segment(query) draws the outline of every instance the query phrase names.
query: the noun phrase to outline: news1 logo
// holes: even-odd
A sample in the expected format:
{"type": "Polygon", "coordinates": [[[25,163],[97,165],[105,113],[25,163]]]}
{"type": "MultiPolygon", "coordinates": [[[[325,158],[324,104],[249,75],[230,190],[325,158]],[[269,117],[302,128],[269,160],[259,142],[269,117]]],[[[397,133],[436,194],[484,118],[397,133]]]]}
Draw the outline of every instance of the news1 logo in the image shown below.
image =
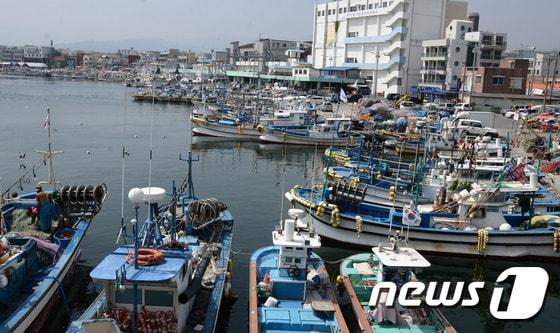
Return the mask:
{"type": "MultiPolygon", "coordinates": [[[[502,272],[496,280],[496,284],[493,289],[489,309],[494,318],[506,320],[522,320],[531,318],[539,312],[543,305],[549,280],[549,276],[543,268],[537,267],[512,267],[502,272]],[[508,296],[506,295],[503,284],[507,281],[514,281],[508,296]]],[[[404,307],[418,307],[424,301],[427,306],[434,307],[442,306],[451,307],[459,304],[464,307],[472,307],[478,305],[480,300],[478,290],[485,288],[485,282],[470,282],[467,287],[467,297],[463,299],[463,290],[466,282],[455,282],[455,288],[451,296],[450,291],[453,282],[429,282],[426,288],[426,283],[415,281],[408,282],[399,289],[394,282],[384,281],[376,284],[372,291],[369,303],[370,306],[376,306],[380,303],[389,307],[393,306],[398,293],[398,304],[404,307]],[[422,300],[417,296],[425,296],[422,300]],[[435,296],[440,289],[439,296],[435,296]]]]}

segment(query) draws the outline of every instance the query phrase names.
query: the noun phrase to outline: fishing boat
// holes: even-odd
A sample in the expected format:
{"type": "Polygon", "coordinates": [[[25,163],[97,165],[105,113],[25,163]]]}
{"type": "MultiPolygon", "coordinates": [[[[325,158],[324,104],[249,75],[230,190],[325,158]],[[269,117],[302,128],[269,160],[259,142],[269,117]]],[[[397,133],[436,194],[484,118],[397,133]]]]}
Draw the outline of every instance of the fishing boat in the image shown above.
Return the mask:
{"type": "Polygon", "coordinates": [[[48,150],[38,152],[43,155],[44,163],[31,167],[17,183],[35,173],[39,166],[46,165],[48,172],[48,180],[39,182],[35,192],[5,197],[9,190],[0,196],[0,307],[0,332],[38,332],[42,330],[52,311],[60,311],[61,307],[70,314],[63,287],[68,284],[76,263],[80,257],[82,243],[94,217],[100,212],[108,190],[105,185],[63,185],[55,179],[52,161],[54,155],[62,152],[52,150],[50,130],[50,110],[45,125],[48,130],[48,150]]]}
{"type": "Polygon", "coordinates": [[[407,247],[394,237],[390,237],[390,246],[381,245],[372,248],[372,252],[357,254],[344,259],[340,265],[340,272],[339,283],[343,290],[343,296],[348,299],[361,332],[367,333],[380,332],[394,333],[403,332],[431,332],[452,333],[456,332],[443,315],[439,309],[422,305],[418,307],[403,307],[398,302],[391,306],[387,305],[388,292],[381,292],[378,301],[372,291],[377,283],[386,282],[393,282],[399,288],[408,282],[416,280],[416,274],[421,270],[430,267],[430,263],[419,253],[415,249],[407,247]]]}
{"type": "Polygon", "coordinates": [[[189,118],[194,125],[192,129],[193,135],[198,136],[220,137],[227,138],[258,142],[259,138],[262,134],[257,125],[250,122],[237,122],[234,120],[225,119],[211,120],[207,118],[199,117],[193,115],[189,118]]]}
{"type": "Polygon", "coordinates": [[[433,204],[416,206],[411,204],[400,209],[384,207],[361,201],[359,197],[336,204],[329,200],[331,190],[295,188],[285,195],[295,205],[303,207],[311,217],[315,231],[325,239],[360,248],[368,247],[383,240],[389,232],[395,228],[406,231],[409,236],[409,244],[419,251],[433,254],[518,258],[529,257],[545,259],[560,259],[560,233],[558,216],[560,212],[548,212],[536,215],[530,201],[540,189],[536,174],[531,174],[529,183],[507,181],[498,182],[490,186],[473,186],[471,191],[464,189],[458,193],[448,196],[445,188],[438,192],[433,204]],[[510,200],[512,194],[522,196],[523,205],[518,206],[510,200]]]}
{"type": "Polygon", "coordinates": [[[304,212],[296,208],[289,211],[290,218],[285,220],[282,226],[272,233],[273,246],[262,248],[253,253],[250,263],[250,269],[249,332],[349,332],[338,304],[322,259],[313,251],[321,246],[320,237],[314,233],[299,231],[298,222],[304,212]]]}
{"type": "Polygon", "coordinates": [[[311,129],[304,131],[296,131],[285,129],[281,129],[272,131],[268,131],[260,136],[260,142],[265,143],[299,145],[320,146],[324,147],[329,146],[343,147],[356,145],[360,139],[360,136],[349,132],[352,122],[350,118],[341,117],[339,118],[326,118],[324,122],[313,125],[311,129]]]}
{"type": "Polygon", "coordinates": [[[233,217],[225,205],[215,199],[197,199],[192,188],[191,167],[192,159],[189,153],[189,172],[178,192],[173,185],[171,200],[164,189],[153,187],[133,188],[128,195],[137,215],[131,220],[132,234],[128,235],[126,225],[122,226],[118,237],[125,242],[109,254],[91,271],[91,277],[103,285],[103,290],[79,319],[71,324],[68,332],[98,332],[96,327],[101,326],[108,328],[106,332],[132,331],[141,332],[200,332],[211,333],[215,330],[222,299],[230,293],[231,267],[230,259],[233,227],[233,217]],[[149,213],[143,225],[138,225],[138,210],[144,204],[148,206],[149,213]]]}

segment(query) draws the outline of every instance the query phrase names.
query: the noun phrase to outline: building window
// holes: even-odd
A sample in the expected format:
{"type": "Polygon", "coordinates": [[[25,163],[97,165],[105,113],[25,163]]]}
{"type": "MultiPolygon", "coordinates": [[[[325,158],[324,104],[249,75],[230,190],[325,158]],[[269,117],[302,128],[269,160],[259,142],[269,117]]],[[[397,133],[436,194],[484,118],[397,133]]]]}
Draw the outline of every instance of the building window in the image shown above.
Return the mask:
{"type": "Polygon", "coordinates": [[[465,26],[461,26],[461,31],[464,31],[465,30],[465,26]]]}
{"type": "Polygon", "coordinates": [[[361,10],[365,10],[366,9],[366,5],[362,5],[361,8],[361,10]]]}
{"type": "Polygon", "coordinates": [[[456,81],[458,78],[455,74],[452,79],[454,80],[452,81],[456,81]]]}
{"type": "Polygon", "coordinates": [[[368,9],[373,9],[373,4],[369,4],[368,7],[368,9]]]}
{"type": "Polygon", "coordinates": [[[493,76],[492,79],[492,84],[495,86],[503,85],[504,83],[505,77],[503,76],[493,76]]]}
{"type": "Polygon", "coordinates": [[[454,66],[457,66],[455,67],[459,66],[459,61],[455,61],[454,64],[454,66]]]}
{"type": "Polygon", "coordinates": [[[342,12],[342,8],[339,8],[338,13],[341,14],[342,12]]]}
{"type": "Polygon", "coordinates": [[[482,77],[479,75],[477,75],[476,78],[476,84],[479,85],[482,83],[482,77]]]}
{"type": "Polygon", "coordinates": [[[397,78],[397,86],[401,86],[402,84],[402,78],[397,78]]]}
{"type": "Polygon", "coordinates": [[[468,32],[472,32],[472,28],[469,27],[467,30],[468,32]]]}
{"type": "Polygon", "coordinates": [[[347,8],[345,8],[347,7],[343,8],[343,12],[346,13],[347,12],[347,8]]]}
{"type": "Polygon", "coordinates": [[[317,16],[320,17],[321,15],[321,11],[317,11],[317,16]]]}
{"type": "Polygon", "coordinates": [[[359,33],[358,35],[358,32],[348,32],[347,37],[358,37],[359,33]]]}
{"type": "Polygon", "coordinates": [[[515,89],[522,89],[523,85],[523,78],[511,78],[510,83],[510,88],[515,89]]]}
{"type": "Polygon", "coordinates": [[[346,59],[346,63],[356,63],[358,62],[357,58],[353,57],[349,57],[347,58],[346,59]]]}
{"type": "Polygon", "coordinates": [[[455,51],[458,53],[462,50],[461,49],[460,47],[456,47],[455,51]]]}

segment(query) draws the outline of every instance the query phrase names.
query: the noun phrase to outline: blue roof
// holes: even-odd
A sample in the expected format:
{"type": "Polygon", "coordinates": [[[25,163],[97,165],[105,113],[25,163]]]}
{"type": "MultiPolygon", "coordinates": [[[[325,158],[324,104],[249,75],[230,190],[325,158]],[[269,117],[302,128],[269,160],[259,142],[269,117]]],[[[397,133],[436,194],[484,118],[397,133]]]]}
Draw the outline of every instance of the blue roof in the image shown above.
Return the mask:
{"type": "Polygon", "coordinates": [[[358,69],[358,67],[342,66],[334,66],[330,67],[326,67],[321,69],[321,70],[336,71],[346,71],[356,69],[358,69]]]}
{"type": "Polygon", "coordinates": [[[167,281],[175,277],[181,270],[191,257],[191,252],[187,250],[161,250],[164,254],[164,258],[161,264],[156,266],[141,266],[137,269],[125,262],[129,251],[134,249],[132,246],[122,246],[115,250],[104,258],[102,262],[95,267],[90,274],[93,279],[115,281],[116,273],[124,263],[127,281],[138,282],[162,282],[167,281]]]}

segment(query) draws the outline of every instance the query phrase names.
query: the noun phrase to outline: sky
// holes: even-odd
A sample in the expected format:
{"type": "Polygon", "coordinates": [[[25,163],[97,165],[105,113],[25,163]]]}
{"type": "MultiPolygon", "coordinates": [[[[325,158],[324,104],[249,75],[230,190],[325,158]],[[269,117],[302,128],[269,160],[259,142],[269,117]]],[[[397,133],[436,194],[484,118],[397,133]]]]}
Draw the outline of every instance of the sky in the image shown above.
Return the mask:
{"type": "MultiPolygon", "coordinates": [[[[249,42],[262,36],[283,39],[311,39],[313,28],[313,5],[323,1],[317,0],[47,0],[5,1],[0,12],[0,45],[22,45],[26,44],[47,45],[52,38],[56,46],[72,46],[97,45],[144,48],[163,48],[174,47],[199,51],[227,47],[231,41],[249,42]],[[95,45],[92,41],[101,42],[95,45]]],[[[560,0],[469,0],[469,11],[480,12],[482,30],[508,33],[508,45],[510,49],[535,46],[540,49],[560,48],[560,37],[557,33],[556,21],[560,8],[560,0]]]]}

